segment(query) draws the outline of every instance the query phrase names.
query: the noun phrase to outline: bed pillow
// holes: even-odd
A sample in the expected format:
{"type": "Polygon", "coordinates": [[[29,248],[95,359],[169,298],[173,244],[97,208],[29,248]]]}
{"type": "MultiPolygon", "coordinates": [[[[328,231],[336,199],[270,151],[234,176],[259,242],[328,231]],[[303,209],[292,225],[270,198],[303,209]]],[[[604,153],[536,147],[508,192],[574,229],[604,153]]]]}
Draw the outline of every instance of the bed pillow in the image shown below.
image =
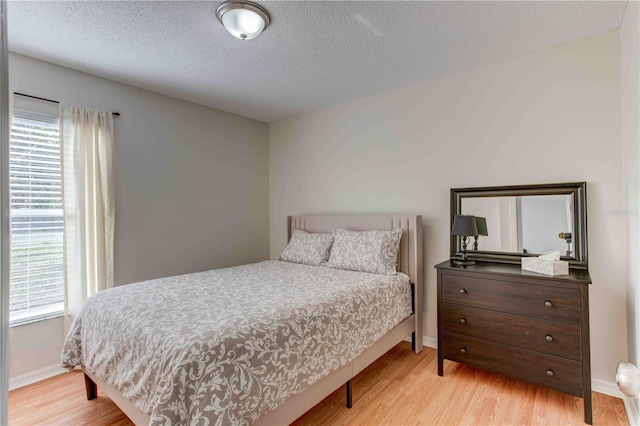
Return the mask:
{"type": "Polygon", "coordinates": [[[309,233],[303,230],[295,229],[288,244],[280,256],[279,260],[295,263],[314,265],[320,265],[328,260],[334,238],[332,234],[314,233],[309,233]]]}
{"type": "Polygon", "coordinates": [[[403,229],[399,228],[391,231],[376,230],[359,232],[340,229],[333,231],[334,241],[327,267],[387,275],[396,275],[397,256],[403,229]]]}

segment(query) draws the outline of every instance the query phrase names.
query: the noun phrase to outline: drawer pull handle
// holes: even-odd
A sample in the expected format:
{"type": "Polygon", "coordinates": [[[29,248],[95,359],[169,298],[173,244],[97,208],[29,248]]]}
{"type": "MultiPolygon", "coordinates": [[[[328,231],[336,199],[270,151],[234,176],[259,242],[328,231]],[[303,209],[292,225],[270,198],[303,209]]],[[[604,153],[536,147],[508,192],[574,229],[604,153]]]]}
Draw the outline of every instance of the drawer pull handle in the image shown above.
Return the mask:
{"type": "Polygon", "coordinates": [[[552,376],[554,376],[554,372],[550,369],[546,371],[546,374],[551,377],[552,376]]]}
{"type": "Polygon", "coordinates": [[[466,354],[467,353],[467,349],[465,348],[461,348],[460,351],[462,354],[466,354]]]}
{"type": "Polygon", "coordinates": [[[462,324],[466,324],[466,320],[465,318],[461,318],[459,322],[462,324]]]}
{"type": "Polygon", "coordinates": [[[466,289],[463,288],[459,290],[460,295],[461,294],[465,294],[467,293],[466,289]]]}
{"type": "Polygon", "coordinates": [[[545,340],[549,342],[553,341],[553,337],[550,335],[546,335],[545,339],[547,339],[545,340]]]}
{"type": "Polygon", "coordinates": [[[549,300],[545,301],[545,306],[548,307],[552,307],[553,305],[554,304],[550,301],[549,300]]]}

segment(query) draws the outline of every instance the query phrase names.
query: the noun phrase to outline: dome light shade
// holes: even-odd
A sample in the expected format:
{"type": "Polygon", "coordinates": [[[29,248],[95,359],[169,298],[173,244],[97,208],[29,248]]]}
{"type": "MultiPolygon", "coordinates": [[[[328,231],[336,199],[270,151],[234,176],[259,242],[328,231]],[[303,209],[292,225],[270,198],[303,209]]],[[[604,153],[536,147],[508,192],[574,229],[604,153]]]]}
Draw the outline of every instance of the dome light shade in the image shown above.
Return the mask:
{"type": "Polygon", "coordinates": [[[216,11],[216,16],[229,33],[242,40],[250,40],[257,37],[266,29],[270,22],[270,17],[267,11],[257,4],[246,1],[227,1],[219,6],[216,11]]]}
{"type": "Polygon", "coordinates": [[[637,367],[631,363],[623,362],[618,364],[616,372],[616,381],[621,392],[628,397],[635,398],[640,395],[640,373],[637,367]]]}

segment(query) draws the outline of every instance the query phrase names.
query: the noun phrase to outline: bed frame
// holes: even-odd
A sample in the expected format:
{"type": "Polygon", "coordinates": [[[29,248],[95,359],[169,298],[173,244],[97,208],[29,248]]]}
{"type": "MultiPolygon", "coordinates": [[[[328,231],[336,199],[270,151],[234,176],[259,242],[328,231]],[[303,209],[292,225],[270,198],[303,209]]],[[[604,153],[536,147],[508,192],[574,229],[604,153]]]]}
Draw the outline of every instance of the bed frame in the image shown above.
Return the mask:
{"type": "MultiPolygon", "coordinates": [[[[333,372],[301,393],[290,398],[281,405],[257,420],[256,425],[282,425],[291,423],[340,387],[346,384],[347,406],[351,407],[351,380],[383,354],[410,335],[412,336],[412,348],[417,354],[423,349],[422,336],[423,292],[422,222],[421,215],[315,215],[311,216],[288,216],[288,241],[296,228],[310,232],[327,233],[339,228],[358,231],[403,229],[398,258],[398,270],[408,275],[412,283],[413,301],[413,314],[386,334],[379,340],[350,363],[333,372]]],[[[88,400],[96,398],[98,386],[137,426],[149,424],[150,416],[143,413],[115,389],[85,371],[85,383],[88,400]]]]}

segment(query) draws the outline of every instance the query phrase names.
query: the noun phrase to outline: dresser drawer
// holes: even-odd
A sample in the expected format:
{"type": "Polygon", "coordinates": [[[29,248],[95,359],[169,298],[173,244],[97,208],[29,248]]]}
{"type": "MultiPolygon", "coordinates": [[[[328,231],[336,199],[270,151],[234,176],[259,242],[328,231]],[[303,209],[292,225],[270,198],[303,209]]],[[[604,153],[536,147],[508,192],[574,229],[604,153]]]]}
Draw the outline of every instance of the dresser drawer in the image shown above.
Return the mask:
{"type": "Polygon", "coordinates": [[[459,305],[449,304],[443,304],[442,309],[443,325],[444,331],[460,334],[537,351],[579,361],[582,359],[581,348],[581,330],[580,326],[555,322],[459,305]]]}
{"type": "Polygon", "coordinates": [[[467,276],[443,274],[441,286],[442,302],[451,303],[510,313],[578,325],[580,324],[580,291],[576,290],[542,285],[533,285],[514,282],[493,280],[467,276]]]}
{"type": "Polygon", "coordinates": [[[583,396],[582,372],[582,363],[557,357],[497,343],[484,341],[476,338],[449,333],[444,333],[442,356],[447,359],[530,382],[581,397],[583,396]]]}

